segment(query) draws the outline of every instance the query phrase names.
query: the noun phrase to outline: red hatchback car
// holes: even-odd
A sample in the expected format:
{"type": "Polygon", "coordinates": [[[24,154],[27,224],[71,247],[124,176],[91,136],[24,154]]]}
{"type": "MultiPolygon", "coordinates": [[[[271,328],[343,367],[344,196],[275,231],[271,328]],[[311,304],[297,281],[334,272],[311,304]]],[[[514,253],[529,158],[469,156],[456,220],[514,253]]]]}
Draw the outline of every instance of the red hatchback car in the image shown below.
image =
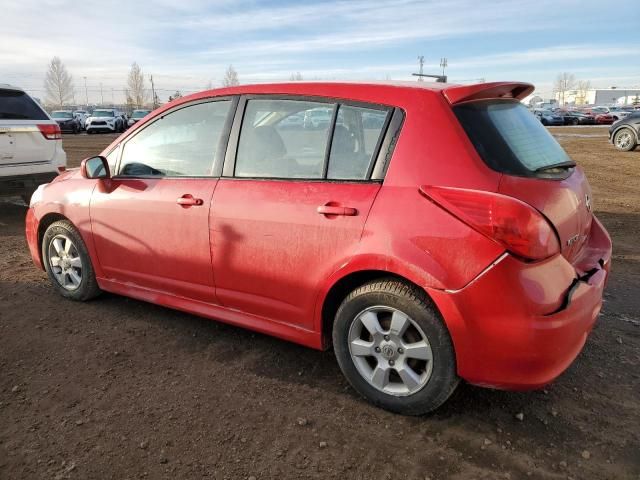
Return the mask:
{"type": "Polygon", "coordinates": [[[317,349],[333,348],[341,369],[356,390],[379,407],[407,414],[422,414],[437,408],[451,395],[460,379],[483,386],[514,390],[539,388],[557,378],[579,354],[600,310],[611,259],[611,239],[592,211],[591,191],[585,175],[519,100],[534,90],[530,84],[498,82],[464,86],[421,83],[401,84],[299,83],[244,86],[203,92],[172,102],[142,120],[98,156],[84,160],[79,170],[66,172],[34,193],[27,215],[26,234],[32,257],[63,297],[85,301],[106,290],[269,334],[317,349]],[[328,119],[314,124],[303,120],[310,117],[328,119]]]}

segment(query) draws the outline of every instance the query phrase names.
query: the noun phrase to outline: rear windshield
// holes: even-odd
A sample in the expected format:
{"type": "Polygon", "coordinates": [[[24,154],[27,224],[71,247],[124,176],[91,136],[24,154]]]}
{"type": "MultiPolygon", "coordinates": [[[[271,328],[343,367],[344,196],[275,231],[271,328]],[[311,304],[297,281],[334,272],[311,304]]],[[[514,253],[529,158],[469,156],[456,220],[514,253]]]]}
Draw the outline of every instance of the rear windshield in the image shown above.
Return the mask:
{"type": "Polygon", "coordinates": [[[567,154],[536,117],[530,113],[526,107],[517,101],[499,101],[493,100],[462,104],[454,107],[454,112],[480,156],[490,168],[503,173],[529,176],[546,167],[571,162],[567,154]]]}
{"type": "Polygon", "coordinates": [[[4,90],[0,89],[0,119],[19,120],[49,120],[43,110],[25,93],[21,91],[11,90],[4,90]]]}

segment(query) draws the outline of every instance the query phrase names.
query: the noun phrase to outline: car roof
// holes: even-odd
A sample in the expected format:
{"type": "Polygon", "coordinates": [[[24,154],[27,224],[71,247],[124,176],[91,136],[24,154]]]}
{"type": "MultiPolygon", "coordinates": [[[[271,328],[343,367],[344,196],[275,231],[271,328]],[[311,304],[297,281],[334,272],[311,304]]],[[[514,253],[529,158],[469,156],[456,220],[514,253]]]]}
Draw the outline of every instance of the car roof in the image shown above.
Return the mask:
{"type": "Polygon", "coordinates": [[[250,84],[203,91],[176,100],[167,104],[172,106],[194,100],[217,96],[249,94],[272,94],[332,97],[375,102],[381,99],[389,98],[398,93],[429,92],[433,94],[442,94],[450,103],[454,104],[486,98],[507,98],[522,99],[531,93],[534,89],[533,85],[521,82],[492,82],[463,85],[435,82],[404,81],[368,82],[356,82],[346,81],[326,82],[302,81],[296,82],[250,84]]]}
{"type": "Polygon", "coordinates": [[[0,83],[0,89],[9,90],[21,91],[23,92],[25,91],[21,88],[8,84],[0,83]]]}

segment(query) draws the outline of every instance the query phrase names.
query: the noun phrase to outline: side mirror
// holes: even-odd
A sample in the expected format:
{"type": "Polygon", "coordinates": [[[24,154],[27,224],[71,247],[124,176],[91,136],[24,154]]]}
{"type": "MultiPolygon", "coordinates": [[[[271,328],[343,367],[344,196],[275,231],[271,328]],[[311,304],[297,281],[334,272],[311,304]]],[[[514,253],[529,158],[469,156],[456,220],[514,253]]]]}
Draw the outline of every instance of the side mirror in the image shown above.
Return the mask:
{"type": "Polygon", "coordinates": [[[110,178],[110,171],[107,159],[101,155],[84,159],[81,163],[80,169],[82,177],[89,179],[106,179],[110,178]]]}

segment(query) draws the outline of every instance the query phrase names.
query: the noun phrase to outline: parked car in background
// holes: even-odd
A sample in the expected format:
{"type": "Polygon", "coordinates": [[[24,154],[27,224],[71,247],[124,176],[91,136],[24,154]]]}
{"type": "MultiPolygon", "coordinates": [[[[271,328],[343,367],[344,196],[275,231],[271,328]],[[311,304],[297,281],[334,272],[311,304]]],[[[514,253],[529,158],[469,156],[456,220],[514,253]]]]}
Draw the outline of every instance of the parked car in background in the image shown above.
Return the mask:
{"type": "Polygon", "coordinates": [[[132,126],[140,120],[150,113],[150,110],[140,109],[138,109],[133,111],[131,116],[128,120],[128,127],[132,126]]]}
{"type": "Polygon", "coordinates": [[[19,195],[28,203],[31,195],[38,185],[49,182],[66,167],[66,155],[62,147],[61,127],[23,89],[0,83],[0,195],[19,195]]]}
{"type": "Polygon", "coordinates": [[[572,110],[557,110],[555,114],[563,117],[564,121],[564,125],[591,125],[595,124],[595,118],[593,115],[585,114],[581,112],[572,110]]]}
{"type": "Polygon", "coordinates": [[[86,122],[86,130],[88,134],[99,132],[121,132],[125,130],[125,122],[120,113],[114,109],[95,109],[86,122]]]}
{"type": "Polygon", "coordinates": [[[329,109],[323,108],[317,108],[305,112],[304,117],[304,128],[320,129],[325,127],[330,124],[331,118],[331,114],[329,109]]]}
{"type": "Polygon", "coordinates": [[[611,239],[592,211],[592,192],[583,171],[520,101],[534,90],[530,83],[494,82],[462,86],[414,81],[411,85],[324,83],[246,85],[204,92],[170,102],[145,119],[145,127],[131,129],[103,151],[34,193],[26,220],[26,238],[35,264],[46,271],[52,286],[64,298],[82,301],[107,291],[171,307],[321,349],[333,348],[340,368],[355,390],[375,404],[395,412],[416,415],[432,411],[445,402],[462,379],[482,386],[516,390],[540,388],[565,371],[581,351],[599,313],[611,262],[611,239]],[[331,120],[315,129],[282,128],[286,118],[323,110],[331,120]]]}
{"type": "Polygon", "coordinates": [[[633,111],[632,107],[625,108],[615,106],[617,107],[611,107],[609,113],[613,116],[614,120],[615,121],[623,119],[630,115],[633,111]]]}
{"type": "Polygon", "coordinates": [[[596,114],[595,116],[595,120],[596,124],[603,125],[608,125],[612,124],[615,120],[614,116],[612,114],[608,113],[604,113],[600,114],[596,114]]]}
{"type": "Polygon", "coordinates": [[[67,132],[75,134],[79,133],[82,129],[80,120],[78,118],[72,111],[68,110],[59,110],[51,112],[51,116],[58,124],[62,132],[67,132]]]}
{"type": "Polygon", "coordinates": [[[623,151],[631,151],[635,149],[640,142],[640,112],[634,112],[622,120],[617,121],[613,123],[609,130],[609,136],[610,140],[617,149],[623,151]]]}
{"type": "Polygon", "coordinates": [[[87,117],[88,118],[90,116],[89,112],[85,110],[76,110],[73,112],[80,122],[82,130],[85,130],[87,117]]]}
{"type": "Polygon", "coordinates": [[[563,116],[555,113],[548,110],[534,110],[534,114],[544,126],[560,126],[566,124],[563,116]]]}

